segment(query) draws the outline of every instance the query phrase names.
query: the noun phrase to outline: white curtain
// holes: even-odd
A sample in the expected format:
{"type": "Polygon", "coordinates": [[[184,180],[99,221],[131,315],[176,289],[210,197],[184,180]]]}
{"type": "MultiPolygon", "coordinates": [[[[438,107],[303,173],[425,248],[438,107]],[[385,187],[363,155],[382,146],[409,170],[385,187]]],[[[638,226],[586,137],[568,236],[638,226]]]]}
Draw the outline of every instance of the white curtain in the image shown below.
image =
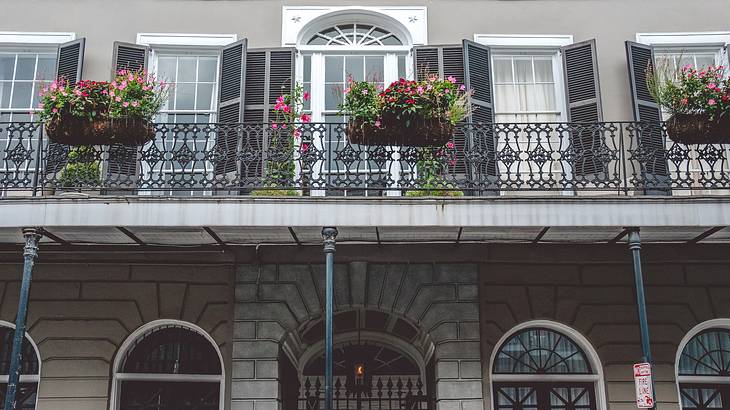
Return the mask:
{"type": "Polygon", "coordinates": [[[535,56],[521,55],[519,56],[494,56],[494,67],[495,110],[497,122],[546,122],[557,121],[558,115],[544,112],[549,111],[559,111],[556,103],[554,72],[551,56],[535,56]]]}

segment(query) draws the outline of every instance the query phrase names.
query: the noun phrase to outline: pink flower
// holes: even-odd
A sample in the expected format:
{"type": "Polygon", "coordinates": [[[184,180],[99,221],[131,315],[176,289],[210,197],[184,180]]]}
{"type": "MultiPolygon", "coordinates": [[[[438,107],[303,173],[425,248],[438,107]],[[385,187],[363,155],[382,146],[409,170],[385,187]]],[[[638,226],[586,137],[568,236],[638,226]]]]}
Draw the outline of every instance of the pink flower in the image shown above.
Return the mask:
{"type": "Polygon", "coordinates": [[[102,94],[104,95],[108,95],[109,93],[105,88],[103,91],[102,89],[102,94]]]}
{"type": "Polygon", "coordinates": [[[304,92],[303,95],[303,99],[304,101],[308,101],[310,98],[310,93],[306,92],[304,92]]]}
{"type": "Polygon", "coordinates": [[[450,94],[450,89],[446,88],[445,90],[444,88],[444,93],[448,94],[449,92],[450,94]]]}
{"type": "Polygon", "coordinates": [[[446,148],[449,149],[453,149],[454,147],[454,143],[450,141],[446,143],[446,148]]]}
{"type": "Polygon", "coordinates": [[[717,84],[713,83],[709,83],[707,86],[708,89],[714,90],[717,86],[717,84]]]}
{"type": "Polygon", "coordinates": [[[124,75],[126,74],[126,70],[122,69],[118,71],[118,75],[124,75]]]}
{"type": "Polygon", "coordinates": [[[52,95],[51,98],[52,101],[56,101],[57,97],[54,95],[52,95]]]}
{"type": "Polygon", "coordinates": [[[363,89],[362,92],[363,95],[367,95],[369,91],[367,90],[369,89],[363,89]]]}
{"type": "Polygon", "coordinates": [[[681,103],[682,105],[686,105],[688,104],[688,100],[687,98],[683,98],[682,100],[681,98],[681,103]]]}
{"type": "Polygon", "coordinates": [[[279,96],[276,101],[277,104],[283,104],[281,105],[285,104],[285,100],[284,96],[279,96]]]}
{"type": "Polygon", "coordinates": [[[125,108],[129,106],[129,102],[126,102],[126,100],[123,104],[122,103],[123,107],[125,107],[125,108]]]}
{"type": "Polygon", "coordinates": [[[459,90],[462,91],[464,91],[466,88],[464,84],[463,84],[459,86],[459,90]]]}
{"type": "Polygon", "coordinates": [[[117,96],[115,99],[116,102],[121,102],[121,97],[117,96]]]}
{"type": "Polygon", "coordinates": [[[307,152],[309,147],[310,146],[306,143],[302,143],[300,148],[301,150],[301,152],[307,152]]]}
{"type": "Polygon", "coordinates": [[[110,91],[109,94],[109,95],[113,97],[115,96],[115,92],[114,91],[110,91]]]}
{"type": "Polygon", "coordinates": [[[128,79],[130,81],[134,81],[134,76],[133,74],[129,74],[128,79]]]}
{"type": "Polygon", "coordinates": [[[303,123],[307,123],[311,122],[311,116],[307,114],[302,114],[300,118],[303,123]]]}
{"type": "Polygon", "coordinates": [[[285,113],[289,113],[291,110],[291,108],[289,106],[285,105],[284,107],[283,105],[283,110],[285,113]]]}
{"type": "Polygon", "coordinates": [[[271,126],[272,129],[276,129],[278,128],[278,124],[274,123],[272,123],[271,126]]]}
{"type": "Polygon", "coordinates": [[[712,106],[716,105],[716,100],[714,99],[709,99],[708,101],[708,105],[712,106]]]}
{"type": "Polygon", "coordinates": [[[450,76],[446,79],[450,82],[455,84],[457,80],[456,79],[454,76],[450,76]]]}
{"type": "Polygon", "coordinates": [[[299,139],[301,136],[301,131],[299,130],[295,130],[294,134],[293,135],[295,139],[299,139]]]}
{"type": "Polygon", "coordinates": [[[424,90],[422,86],[418,86],[417,89],[418,94],[421,95],[424,93],[424,90]]]}
{"type": "Polygon", "coordinates": [[[347,87],[344,91],[344,94],[349,94],[351,90],[349,86],[348,89],[347,87]]]}
{"type": "Polygon", "coordinates": [[[138,101],[134,101],[130,104],[134,107],[138,107],[139,106],[139,102],[138,101]]]}
{"type": "Polygon", "coordinates": [[[380,120],[376,120],[374,124],[375,127],[377,128],[381,128],[381,122],[380,120]]]}
{"type": "Polygon", "coordinates": [[[57,108],[53,108],[52,111],[54,113],[58,113],[58,109],[57,108]]]}

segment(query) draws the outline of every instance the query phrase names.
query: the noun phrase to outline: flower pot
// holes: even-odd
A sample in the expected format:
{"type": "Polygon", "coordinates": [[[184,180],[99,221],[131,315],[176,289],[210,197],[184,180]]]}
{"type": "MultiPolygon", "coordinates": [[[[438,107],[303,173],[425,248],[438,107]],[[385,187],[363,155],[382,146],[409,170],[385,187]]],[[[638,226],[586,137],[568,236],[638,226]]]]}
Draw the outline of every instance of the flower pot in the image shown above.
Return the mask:
{"type": "Polygon", "coordinates": [[[452,139],[455,127],[448,121],[443,121],[439,118],[426,118],[419,116],[414,116],[410,118],[398,118],[394,115],[383,115],[380,129],[359,118],[355,118],[348,123],[348,135],[350,142],[354,144],[371,145],[412,146],[418,147],[431,146],[442,146],[452,139]]]}
{"type": "Polygon", "coordinates": [[[135,146],[143,144],[155,138],[155,132],[153,124],[141,118],[132,117],[115,119],[99,118],[93,120],[83,117],[76,117],[69,114],[65,114],[49,123],[46,128],[46,133],[51,141],[62,144],[76,146],[101,145],[119,144],[135,146]]]}
{"type": "Polygon", "coordinates": [[[719,144],[730,143],[730,114],[721,116],[715,120],[711,120],[708,114],[675,114],[666,123],[668,135],[672,141],[683,144],[719,144]]]}

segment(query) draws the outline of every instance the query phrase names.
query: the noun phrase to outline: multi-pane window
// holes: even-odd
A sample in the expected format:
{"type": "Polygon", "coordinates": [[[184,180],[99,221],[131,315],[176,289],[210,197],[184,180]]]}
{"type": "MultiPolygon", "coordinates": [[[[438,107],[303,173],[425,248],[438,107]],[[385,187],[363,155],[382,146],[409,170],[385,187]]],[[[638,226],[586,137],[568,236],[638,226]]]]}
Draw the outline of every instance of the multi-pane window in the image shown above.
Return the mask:
{"type": "Polygon", "coordinates": [[[43,86],[53,80],[56,60],[56,53],[51,50],[0,49],[0,122],[17,121],[30,121],[33,117],[31,113],[38,110],[39,92],[43,86]]]}
{"type": "Polygon", "coordinates": [[[554,122],[559,121],[562,111],[558,102],[558,86],[556,78],[559,73],[555,66],[553,55],[527,55],[519,54],[509,55],[494,55],[493,61],[495,104],[495,114],[496,122],[554,122]]]}
{"type": "Polygon", "coordinates": [[[205,184],[204,180],[210,176],[213,166],[204,154],[213,149],[215,142],[215,134],[210,129],[206,129],[205,124],[215,122],[217,106],[216,102],[219,61],[217,52],[187,52],[155,50],[152,60],[152,70],[159,79],[169,84],[169,97],[156,120],[161,123],[174,123],[167,127],[170,131],[154,140],[154,148],[167,155],[161,155],[162,160],[154,163],[143,162],[143,170],[151,176],[150,180],[159,180],[160,176],[164,177],[167,194],[186,196],[200,194],[200,191],[177,189],[188,185],[191,178],[200,181],[201,186],[205,184]]]}
{"type": "Polygon", "coordinates": [[[707,330],[694,336],[683,348],[678,364],[678,370],[681,405],[683,409],[730,409],[730,331],[722,328],[716,328],[707,330]]]}
{"type": "MultiPolygon", "coordinates": [[[[28,337],[25,337],[22,346],[22,357],[20,382],[16,392],[17,408],[27,410],[35,409],[36,407],[40,365],[39,358],[35,349],[28,337]]],[[[14,329],[7,326],[0,325],[0,368],[0,402],[4,402],[8,382],[11,359],[11,354],[13,345],[14,329]]]]}

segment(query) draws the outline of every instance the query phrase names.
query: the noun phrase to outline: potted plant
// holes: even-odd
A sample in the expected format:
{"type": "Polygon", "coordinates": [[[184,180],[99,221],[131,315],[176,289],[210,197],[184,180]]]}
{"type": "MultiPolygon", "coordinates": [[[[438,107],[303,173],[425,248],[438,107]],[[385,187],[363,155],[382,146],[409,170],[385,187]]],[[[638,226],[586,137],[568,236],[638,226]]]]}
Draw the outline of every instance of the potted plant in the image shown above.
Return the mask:
{"type": "Polygon", "coordinates": [[[466,91],[464,85],[457,85],[454,76],[444,80],[432,75],[422,81],[400,79],[392,83],[382,91],[370,82],[349,82],[341,112],[349,116],[348,127],[348,136],[351,143],[369,145],[426,146],[442,146],[452,138],[455,125],[468,116],[470,108],[469,98],[471,93],[466,91]]]}
{"type": "Polygon", "coordinates": [[[140,145],[154,138],[155,132],[152,121],[166,100],[167,88],[164,82],[158,82],[144,71],[131,71],[121,70],[112,82],[101,82],[81,80],[72,86],[62,78],[55,81],[41,91],[41,117],[46,127],[46,133],[51,141],[63,144],[75,146],[120,144],[127,145],[140,145]]]}
{"type": "Polygon", "coordinates": [[[416,181],[418,189],[406,191],[405,196],[410,197],[436,196],[455,197],[459,197],[464,195],[463,191],[457,189],[453,183],[448,182],[444,175],[448,172],[449,166],[454,166],[456,161],[453,142],[449,141],[442,147],[424,147],[418,148],[420,157],[416,167],[418,174],[416,181]]]}
{"type": "Polygon", "coordinates": [[[305,101],[309,100],[309,94],[303,91],[301,84],[296,84],[291,94],[285,94],[278,97],[274,106],[275,118],[267,129],[269,152],[269,157],[264,168],[264,181],[266,181],[267,188],[253,190],[250,195],[257,196],[299,196],[301,191],[290,188],[295,184],[295,163],[297,152],[304,155],[309,149],[309,144],[301,140],[302,132],[302,124],[311,123],[311,116],[302,112],[305,101]]]}
{"type": "Polygon", "coordinates": [[[70,149],[67,155],[67,162],[58,174],[56,181],[56,188],[62,191],[80,192],[83,191],[99,191],[101,183],[100,170],[100,164],[97,158],[95,149],[90,146],[78,146],[70,149]]]}
{"type": "Polygon", "coordinates": [[[647,81],[652,97],[672,116],[666,121],[667,132],[670,139],[676,142],[685,144],[730,143],[730,80],[726,76],[724,66],[711,66],[705,69],[698,70],[689,65],[679,69],[662,67],[654,73],[648,73],[647,81]]]}

